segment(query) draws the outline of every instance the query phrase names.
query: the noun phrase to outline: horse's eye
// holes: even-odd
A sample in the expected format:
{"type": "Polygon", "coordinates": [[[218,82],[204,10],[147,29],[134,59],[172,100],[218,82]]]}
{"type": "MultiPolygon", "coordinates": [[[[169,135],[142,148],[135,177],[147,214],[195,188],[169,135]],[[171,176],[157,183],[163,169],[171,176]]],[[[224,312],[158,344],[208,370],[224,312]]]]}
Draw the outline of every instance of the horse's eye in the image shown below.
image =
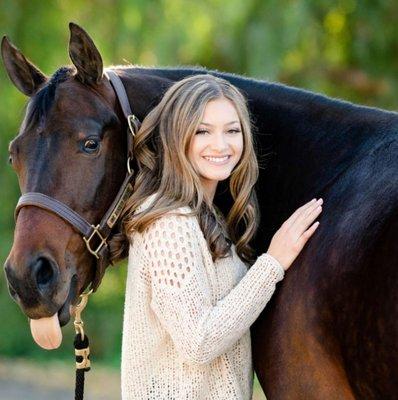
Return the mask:
{"type": "Polygon", "coordinates": [[[11,166],[12,164],[12,160],[13,162],[12,158],[11,154],[10,156],[9,154],[8,162],[11,166]]]}
{"type": "Polygon", "coordinates": [[[85,141],[84,146],[84,151],[91,154],[96,152],[97,151],[99,147],[99,143],[97,140],[93,139],[89,139],[85,141]]]}

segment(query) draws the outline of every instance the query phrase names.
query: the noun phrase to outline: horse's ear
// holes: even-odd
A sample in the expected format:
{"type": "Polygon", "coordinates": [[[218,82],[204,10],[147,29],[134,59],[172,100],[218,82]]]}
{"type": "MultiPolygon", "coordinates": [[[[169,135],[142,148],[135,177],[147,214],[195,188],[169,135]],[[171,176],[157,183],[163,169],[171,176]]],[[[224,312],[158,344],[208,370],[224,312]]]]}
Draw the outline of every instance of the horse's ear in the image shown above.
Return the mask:
{"type": "Polygon", "coordinates": [[[1,53],[4,64],[9,77],[14,84],[21,92],[30,97],[34,95],[40,87],[47,81],[47,77],[24,56],[19,49],[16,48],[9,40],[6,36],[4,36],[1,45],[1,53]]]}
{"type": "Polygon", "coordinates": [[[71,22],[69,25],[70,31],[69,54],[70,57],[77,70],[77,77],[84,83],[92,84],[93,83],[99,83],[102,77],[103,71],[103,64],[101,56],[90,36],[79,26],[71,22]]]}

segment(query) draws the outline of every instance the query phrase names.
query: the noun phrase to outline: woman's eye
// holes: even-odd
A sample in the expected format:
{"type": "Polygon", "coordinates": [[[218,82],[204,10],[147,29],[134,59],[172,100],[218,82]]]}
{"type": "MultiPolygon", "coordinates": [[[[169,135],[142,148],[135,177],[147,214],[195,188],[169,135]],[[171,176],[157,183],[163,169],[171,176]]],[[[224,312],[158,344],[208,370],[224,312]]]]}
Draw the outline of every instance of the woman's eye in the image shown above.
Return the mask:
{"type": "MultiPolygon", "coordinates": [[[[232,129],[227,131],[229,132],[227,133],[233,133],[233,134],[241,132],[241,130],[237,129],[232,129]]],[[[206,130],[199,130],[195,133],[198,134],[203,134],[210,133],[206,130]]]]}
{"type": "Polygon", "coordinates": [[[83,150],[88,153],[90,154],[94,153],[98,150],[99,146],[99,141],[95,139],[89,139],[84,142],[83,150]]]}

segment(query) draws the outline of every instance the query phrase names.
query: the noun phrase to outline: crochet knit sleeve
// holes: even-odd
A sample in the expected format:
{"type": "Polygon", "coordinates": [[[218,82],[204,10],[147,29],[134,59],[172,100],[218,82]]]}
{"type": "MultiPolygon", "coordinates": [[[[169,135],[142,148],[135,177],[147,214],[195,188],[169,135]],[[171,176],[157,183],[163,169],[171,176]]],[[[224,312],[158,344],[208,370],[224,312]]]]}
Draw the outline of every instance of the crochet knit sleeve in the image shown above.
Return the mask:
{"type": "Polygon", "coordinates": [[[171,214],[167,214],[152,223],[143,233],[144,252],[150,273],[152,292],[151,307],[166,330],[170,334],[177,352],[187,362],[203,364],[211,361],[230,348],[235,342],[239,340],[257,318],[273,294],[277,282],[283,279],[284,271],[278,261],[266,253],[261,255],[235,287],[223,298],[213,305],[211,301],[211,290],[196,230],[201,228],[194,224],[194,217],[171,214]]]}

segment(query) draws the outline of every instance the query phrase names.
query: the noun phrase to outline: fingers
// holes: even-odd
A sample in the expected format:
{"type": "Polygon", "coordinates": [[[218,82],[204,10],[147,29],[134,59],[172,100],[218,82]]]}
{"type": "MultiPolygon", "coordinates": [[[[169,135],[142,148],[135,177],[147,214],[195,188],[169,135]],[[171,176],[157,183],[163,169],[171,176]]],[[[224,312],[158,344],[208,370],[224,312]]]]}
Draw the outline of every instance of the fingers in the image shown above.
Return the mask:
{"type": "Polygon", "coordinates": [[[322,206],[320,205],[315,204],[312,206],[307,210],[298,216],[294,224],[291,228],[296,234],[299,238],[312,222],[318,217],[322,210],[322,206]]]}
{"type": "Polygon", "coordinates": [[[316,199],[312,199],[311,201],[298,208],[285,222],[286,227],[290,227],[294,222],[299,215],[306,210],[312,206],[316,201],[316,199]]]}
{"type": "Polygon", "coordinates": [[[283,259],[288,266],[286,270],[301,251],[308,240],[313,234],[319,225],[319,221],[314,222],[307,230],[307,227],[318,217],[322,210],[323,199],[316,201],[313,199],[296,210],[291,216],[281,227],[275,234],[272,239],[268,250],[276,253],[274,254],[279,254],[281,259],[283,259]]]}
{"type": "Polygon", "coordinates": [[[316,207],[323,202],[323,199],[319,199],[315,201],[317,199],[313,199],[296,210],[288,219],[285,223],[287,228],[290,228],[297,223],[298,220],[309,213],[316,207]]]}
{"type": "Polygon", "coordinates": [[[306,243],[308,240],[313,234],[319,225],[320,224],[319,221],[316,221],[315,223],[311,225],[311,227],[304,232],[302,234],[297,242],[298,247],[303,248],[306,243]]]}
{"type": "Polygon", "coordinates": [[[322,210],[322,206],[320,205],[312,207],[310,210],[309,210],[303,215],[298,218],[300,221],[303,228],[306,229],[311,222],[319,215],[322,210]]]}
{"type": "Polygon", "coordinates": [[[303,236],[308,239],[315,231],[318,226],[319,226],[320,222],[318,221],[315,222],[315,223],[310,226],[310,228],[305,231],[302,236],[303,236]]]}

